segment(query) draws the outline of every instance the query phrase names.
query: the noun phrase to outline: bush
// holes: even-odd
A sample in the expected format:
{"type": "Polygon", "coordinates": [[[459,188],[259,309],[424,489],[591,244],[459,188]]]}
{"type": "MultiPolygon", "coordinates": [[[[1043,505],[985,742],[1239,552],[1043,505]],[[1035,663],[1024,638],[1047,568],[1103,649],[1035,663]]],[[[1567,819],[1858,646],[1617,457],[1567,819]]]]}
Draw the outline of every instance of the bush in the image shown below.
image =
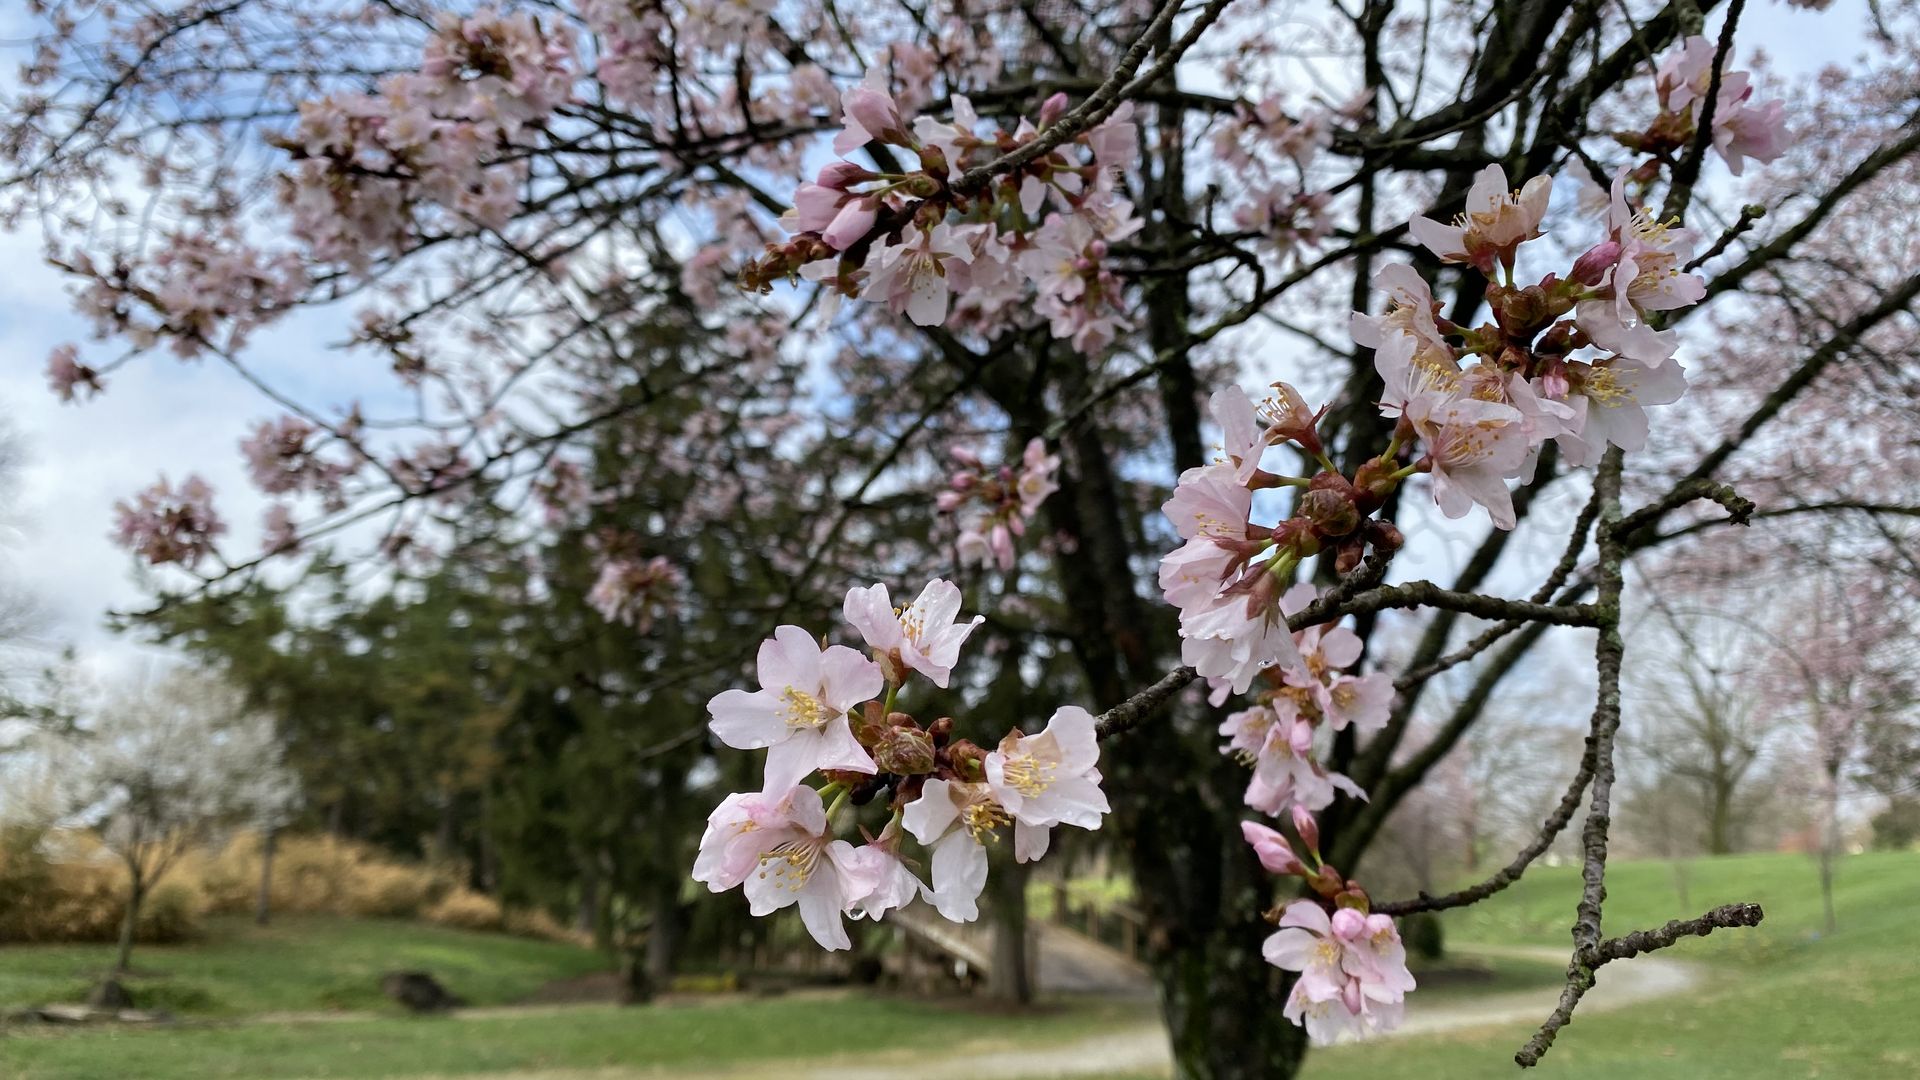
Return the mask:
{"type": "Polygon", "coordinates": [[[1878,850],[1906,850],[1920,843],[1920,799],[1896,797],[1889,802],[1888,806],[1872,819],[1872,846],[1878,850]]]}
{"type": "MultiPolygon", "coordinates": [[[[543,911],[504,911],[497,900],[467,888],[455,868],[399,861],[369,845],[327,837],[293,837],[276,840],[269,899],[274,913],[417,919],[461,929],[503,932],[552,940],[578,941],[578,937],[543,911]]],[[[110,943],[117,940],[127,891],[124,868],[82,835],[21,830],[0,831],[0,942],[47,943],[63,942],[110,943]],[[58,857],[48,855],[50,845],[60,848],[58,857]]],[[[261,842],[254,834],[239,834],[220,849],[191,852],[181,860],[143,904],[135,939],[145,943],[174,943],[195,937],[202,915],[249,915],[255,910],[260,882],[261,842]]]]}
{"type": "Polygon", "coordinates": [[[423,917],[429,922],[461,929],[480,931],[497,931],[505,929],[505,919],[500,905],[495,899],[463,888],[449,893],[423,912],[423,917]]]}
{"type": "MultiPolygon", "coordinates": [[[[118,940],[128,891],[124,868],[88,845],[79,845],[76,858],[55,863],[42,846],[43,833],[12,831],[0,840],[0,941],[24,943],[110,943],[118,940]]],[[[198,934],[202,905],[195,889],[165,881],[144,902],[134,935],[140,943],[178,943],[198,934]]]]}
{"type": "MultiPolygon", "coordinates": [[[[415,918],[460,886],[458,877],[447,869],[398,861],[368,845],[329,837],[281,837],[275,842],[269,900],[273,911],[296,914],[327,914],[366,917],[415,918]]],[[[247,834],[235,837],[221,851],[184,860],[178,872],[181,880],[191,881],[204,896],[210,913],[237,914],[252,912],[257,900],[261,861],[261,838],[247,834]]]]}

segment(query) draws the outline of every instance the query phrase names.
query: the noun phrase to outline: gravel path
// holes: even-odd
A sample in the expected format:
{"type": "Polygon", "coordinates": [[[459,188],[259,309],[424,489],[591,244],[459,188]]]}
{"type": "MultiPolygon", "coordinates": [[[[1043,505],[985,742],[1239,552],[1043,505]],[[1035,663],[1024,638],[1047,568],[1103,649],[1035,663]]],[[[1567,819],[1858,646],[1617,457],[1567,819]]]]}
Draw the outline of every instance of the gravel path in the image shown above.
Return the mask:
{"type": "MultiPolygon", "coordinates": [[[[1171,1061],[1164,1033],[1156,1026],[1144,1026],[1088,1036],[1052,1046],[1015,1047],[992,1043],[960,1048],[945,1061],[927,1062],[905,1053],[849,1058],[747,1063],[727,1069],[691,1073],[675,1069],[595,1069],[486,1074],[485,1080],[746,1080],[1049,1080],[1070,1077],[1108,1077],[1165,1070],[1171,1061]]],[[[1416,993],[1403,1026],[1388,1038],[1544,1019],[1558,998],[1557,985],[1421,1007],[1416,993]]],[[[1644,956],[1608,967],[1604,977],[1582,1002],[1582,1013],[1610,1009],[1676,994],[1699,985],[1706,978],[1701,966],[1658,956],[1644,956]]],[[[1474,953],[1565,963],[1565,950],[1533,947],[1481,947],[1474,953]]],[[[483,1080],[479,1077],[422,1077],[417,1080],[483,1080]]]]}

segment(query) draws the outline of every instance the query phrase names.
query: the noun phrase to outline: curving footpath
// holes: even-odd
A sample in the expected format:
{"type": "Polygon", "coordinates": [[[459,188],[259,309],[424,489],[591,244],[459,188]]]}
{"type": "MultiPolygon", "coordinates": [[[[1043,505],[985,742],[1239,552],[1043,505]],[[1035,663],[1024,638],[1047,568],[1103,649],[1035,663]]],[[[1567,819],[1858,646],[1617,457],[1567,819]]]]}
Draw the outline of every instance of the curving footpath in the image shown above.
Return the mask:
{"type": "MultiPolygon", "coordinates": [[[[1164,1033],[1154,1025],[1095,1034],[1052,1046],[980,1045],[942,1061],[917,1060],[905,1054],[799,1061],[765,1061],[691,1074],[682,1069],[629,1069],[552,1070],[488,1075],[486,1080],[656,1080],[670,1076],[684,1080],[941,1080],[1051,1080],[1070,1077],[1107,1077],[1164,1072],[1172,1062],[1164,1033]]],[[[1406,1020],[1389,1038],[1512,1023],[1537,1022],[1551,1011],[1560,993],[1557,985],[1421,1007],[1416,997],[1409,1005],[1406,1020]]],[[[1582,1014],[1645,1002],[1696,988],[1707,978],[1702,966],[1661,956],[1643,956],[1610,968],[1581,1006],[1582,1014]]],[[[1477,947],[1473,953],[1565,963],[1565,950],[1546,947],[1477,947]]]]}

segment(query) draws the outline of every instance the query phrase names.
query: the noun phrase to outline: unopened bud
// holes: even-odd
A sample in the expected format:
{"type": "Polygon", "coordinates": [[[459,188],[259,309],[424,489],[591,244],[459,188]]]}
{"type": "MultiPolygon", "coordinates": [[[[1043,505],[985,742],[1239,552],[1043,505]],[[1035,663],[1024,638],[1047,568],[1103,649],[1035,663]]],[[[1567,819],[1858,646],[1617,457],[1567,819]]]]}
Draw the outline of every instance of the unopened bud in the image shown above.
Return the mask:
{"type": "Polygon", "coordinates": [[[878,744],[885,735],[889,726],[885,717],[882,704],[876,700],[869,700],[863,707],[861,714],[853,726],[853,733],[856,739],[862,746],[870,748],[878,744]]]}
{"type": "Polygon", "coordinates": [[[1335,570],[1337,574],[1344,575],[1351,572],[1360,565],[1364,552],[1364,541],[1356,535],[1343,542],[1337,550],[1335,561],[1335,570]]]}
{"type": "Polygon", "coordinates": [[[936,748],[945,747],[950,739],[955,722],[949,717],[940,717],[927,726],[927,732],[936,748]]]}
{"type": "Polygon", "coordinates": [[[984,760],[988,752],[984,749],[966,739],[953,741],[945,750],[947,761],[960,780],[967,782],[977,782],[984,779],[984,760]]]}
{"type": "Polygon", "coordinates": [[[1320,535],[1326,537],[1340,537],[1352,532],[1359,524],[1361,516],[1352,496],[1345,492],[1324,488],[1305,492],[1298,503],[1298,513],[1310,522],[1320,535]]]}
{"type": "Polygon", "coordinates": [[[1311,812],[1301,805],[1295,804],[1292,808],[1292,821],[1304,847],[1317,858],[1319,854],[1319,832],[1316,820],[1311,812]]]}
{"type": "Polygon", "coordinates": [[[1253,848],[1263,867],[1272,873],[1284,875],[1306,875],[1306,868],[1287,842],[1283,835],[1270,828],[1255,822],[1243,821],[1241,825],[1243,837],[1253,848]]]}
{"type": "Polygon", "coordinates": [[[1384,555],[1390,555],[1398,551],[1404,544],[1404,535],[1393,523],[1384,521],[1369,522],[1366,538],[1374,549],[1384,555]]]}
{"type": "Polygon", "coordinates": [[[1591,248],[1576,260],[1568,276],[1570,280],[1589,286],[1598,286],[1608,272],[1619,260],[1622,249],[1617,241],[1607,240],[1591,248]]]}
{"type": "Polygon", "coordinates": [[[1496,320],[1502,329],[1510,333],[1517,333],[1536,328],[1544,322],[1548,306],[1548,298],[1538,285],[1530,285],[1518,290],[1506,290],[1494,306],[1496,320]]]}
{"type": "Polygon", "coordinates": [[[916,726],[894,726],[885,732],[873,750],[874,762],[884,772],[902,775],[914,775],[933,772],[936,760],[935,746],[930,735],[916,726]]]}
{"type": "Polygon", "coordinates": [[[1069,99],[1064,91],[1055,93],[1044,101],[1039,111],[1039,126],[1043,128],[1058,121],[1068,110],[1069,99]]]}

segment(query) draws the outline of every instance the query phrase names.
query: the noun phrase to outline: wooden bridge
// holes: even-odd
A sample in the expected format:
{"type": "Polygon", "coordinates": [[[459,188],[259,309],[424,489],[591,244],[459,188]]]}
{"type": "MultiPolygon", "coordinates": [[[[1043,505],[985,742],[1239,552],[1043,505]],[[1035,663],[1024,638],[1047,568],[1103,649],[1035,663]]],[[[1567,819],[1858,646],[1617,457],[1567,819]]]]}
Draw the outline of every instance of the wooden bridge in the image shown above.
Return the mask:
{"type": "MultiPolygon", "coordinates": [[[[1027,955],[1034,968],[1032,985],[1041,993],[1095,994],[1125,996],[1151,994],[1151,981],[1138,953],[1144,942],[1137,914],[1112,905],[1104,914],[1087,907],[1059,921],[1030,920],[1027,955]]],[[[887,919],[902,943],[904,963],[910,970],[898,973],[909,979],[939,974],[969,984],[986,981],[993,969],[995,928],[989,920],[960,925],[944,919],[922,902],[892,912],[887,919]]]]}

